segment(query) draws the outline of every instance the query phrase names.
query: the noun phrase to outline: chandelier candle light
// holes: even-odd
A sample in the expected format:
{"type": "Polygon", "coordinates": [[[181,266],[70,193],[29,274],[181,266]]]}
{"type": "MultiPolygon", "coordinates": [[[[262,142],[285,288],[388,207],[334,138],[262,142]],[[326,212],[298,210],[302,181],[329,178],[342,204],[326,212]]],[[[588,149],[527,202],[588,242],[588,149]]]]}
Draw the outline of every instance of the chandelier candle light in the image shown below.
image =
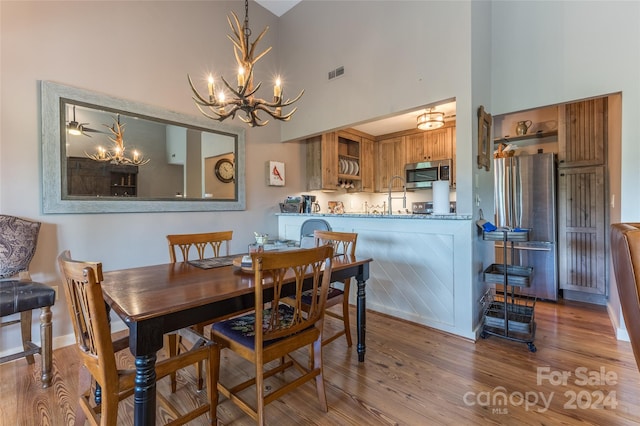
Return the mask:
{"type": "Polygon", "coordinates": [[[147,164],[151,159],[146,159],[136,150],[133,151],[133,158],[126,157],[123,137],[125,124],[121,124],[119,114],[116,120],[114,119],[114,126],[103,125],[111,131],[115,138],[109,137],[109,138],[113,143],[113,150],[107,150],[100,146],[98,148],[98,154],[89,154],[85,153],[88,157],[96,161],[110,162],[111,164],[126,165],[132,165],[141,166],[147,164]]]}
{"type": "Polygon", "coordinates": [[[273,89],[273,101],[271,102],[254,96],[261,86],[261,81],[253,87],[253,75],[255,63],[271,50],[271,46],[254,58],[254,52],[258,43],[268,30],[268,25],[252,43],[248,40],[251,35],[248,16],[248,0],[245,0],[245,17],[243,25],[241,25],[236,14],[231,12],[235,25],[235,27],[228,16],[227,18],[229,25],[233,31],[233,35],[226,35],[233,44],[236,61],[238,65],[237,88],[232,87],[221,75],[220,79],[233,96],[228,100],[223,89],[217,93],[213,76],[209,74],[208,83],[208,97],[203,97],[196,89],[189,74],[188,78],[190,86],[194,94],[193,98],[200,112],[207,117],[221,122],[230,117],[234,118],[239,109],[245,113],[246,118],[239,115],[239,119],[253,127],[260,127],[266,125],[269,120],[263,121],[258,115],[258,111],[263,111],[275,119],[288,122],[298,108],[294,108],[291,112],[283,115],[282,108],[291,105],[300,99],[303,94],[303,89],[295,99],[283,101],[283,88],[280,78],[276,79],[273,89]]]}

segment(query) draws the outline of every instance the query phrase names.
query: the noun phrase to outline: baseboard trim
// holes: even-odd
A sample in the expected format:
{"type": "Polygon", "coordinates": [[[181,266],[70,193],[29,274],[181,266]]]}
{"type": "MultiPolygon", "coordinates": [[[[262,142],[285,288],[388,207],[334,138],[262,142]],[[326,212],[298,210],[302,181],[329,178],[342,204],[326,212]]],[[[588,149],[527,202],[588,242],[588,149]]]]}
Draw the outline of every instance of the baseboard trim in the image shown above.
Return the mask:
{"type": "MultiPolygon", "coordinates": [[[[53,337],[52,344],[52,349],[55,350],[67,346],[75,344],[75,336],[72,332],[71,334],[69,334],[58,336],[53,337]]],[[[19,352],[23,350],[22,345],[11,348],[5,349],[0,352],[0,357],[12,354],[19,352]]],[[[120,331],[126,330],[126,326],[122,321],[117,321],[112,324],[112,334],[120,331]]],[[[34,334],[32,331],[33,338],[39,338],[39,332],[34,334]]],[[[34,343],[41,347],[41,340],[34,341],[34,343]]]]}
{"type": "Polygon", "coordinates": [[[623,341],[630,342],[630,338],[627,329],[623,327],[620,323],[619,318],[615,311],[612,308],[611,304],[607,302],[606,306],[608,315],[613,326],[617,340],[623,341]]]}
{"type": "Polygon", "coordinates": [[[605,306],[607,303],[607,297],[604,295],[583,292],[579,291],[567,290],[565,289],[562,296],[564,299],[569,300],[588,303],[600,305],[605,306]]]}

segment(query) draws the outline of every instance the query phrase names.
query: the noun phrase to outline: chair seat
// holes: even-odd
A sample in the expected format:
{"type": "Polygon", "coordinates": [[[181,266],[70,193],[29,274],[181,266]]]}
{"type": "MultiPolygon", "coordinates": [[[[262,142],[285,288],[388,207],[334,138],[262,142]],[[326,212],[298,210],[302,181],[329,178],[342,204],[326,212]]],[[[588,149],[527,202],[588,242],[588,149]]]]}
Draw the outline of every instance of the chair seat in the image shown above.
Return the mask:
{"type": "MultiPolygon", "coordinates": [[[[255,313],[249,314],[212,324],[212,329],[216,332],[229,338],[251,349],[255,349],[255,313]]],[[[279,304],[279,310],[280,323],[278,328],[287,328],[292,322],[294,315],[294,308],[285,304],[279,304]]],[[[263,312],[263,329],[266,330],[271,318],[272,309],[265,309],[263,312]]],[[[283,339],[272,339],[263,341],[263,347],[267,347],[283,339]]]]}
{"type": "Polygon", "coordinates": [[[5,316],[17,313],[54,305],[55,301],[55,289],[41,283],[15,280],[5,280],[0,282],[0,316],[5,316]]]}
{"type": "MultiPolygon", "coordinates": [[[[344,295],[344,291],[336,287],[330,286],[328,293],[327,300],[330,300],[336,297],[341,297],[344,295]]],[[[304,292],[301,299],[303,304],[310,305],[312,302],[312,290],[308,290],[304,292]]]]}

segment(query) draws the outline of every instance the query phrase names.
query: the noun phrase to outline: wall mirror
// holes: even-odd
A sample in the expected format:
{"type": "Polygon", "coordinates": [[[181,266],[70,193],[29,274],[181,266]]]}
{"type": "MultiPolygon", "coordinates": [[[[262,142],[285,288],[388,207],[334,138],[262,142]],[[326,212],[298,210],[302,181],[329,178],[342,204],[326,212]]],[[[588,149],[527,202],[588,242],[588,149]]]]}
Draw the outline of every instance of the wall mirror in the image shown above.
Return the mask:
{"type": "Polygon", "coordinates": [[[41,84],[42,104],[42,165],[43,213],[94,213],[245,210],[245,129],[221,124],[203,117],[187,115],[140,103],[44,80],[41,84]]]}

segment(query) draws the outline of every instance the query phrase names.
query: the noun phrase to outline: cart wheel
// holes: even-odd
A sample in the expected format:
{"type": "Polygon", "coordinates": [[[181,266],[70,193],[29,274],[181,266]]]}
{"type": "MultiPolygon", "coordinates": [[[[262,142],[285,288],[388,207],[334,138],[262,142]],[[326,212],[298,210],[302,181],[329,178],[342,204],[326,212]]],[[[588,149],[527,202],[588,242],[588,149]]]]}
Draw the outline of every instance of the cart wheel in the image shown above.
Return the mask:
{"type": "Polygon", "coordinates": [[[535,353],[537,350],[536,346],[532,343],[530,343],[532,342],[528,343],[528,347],[530,352],[535,353]]]}

